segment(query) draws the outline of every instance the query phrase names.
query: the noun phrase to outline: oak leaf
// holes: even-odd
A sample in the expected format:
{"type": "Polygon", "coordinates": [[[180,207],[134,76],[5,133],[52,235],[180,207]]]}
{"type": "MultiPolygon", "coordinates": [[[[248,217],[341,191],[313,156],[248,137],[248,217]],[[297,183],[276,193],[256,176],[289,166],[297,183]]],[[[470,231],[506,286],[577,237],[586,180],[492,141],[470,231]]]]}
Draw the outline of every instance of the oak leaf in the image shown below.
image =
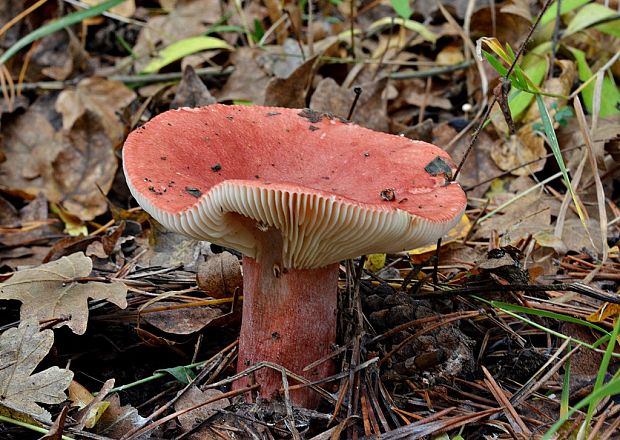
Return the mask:
{"type": "Polygon", "coordinates": [[[0,299],[14,299],[22,302],[20,313],[22,318],[35,317],[41,321],[46,320],[63,319],[56,327],[67,325],[75,334],[82,334],[86,331],[88,316],[88,299],[106,300],[124,309],[127,305],[126,297],[127,291],[126,286],[120,281],[105,282],[85,281],[79,279],[89,276],[92,270],[92,260],[79,252],[49,263],[30,269],[19,271],[6,281],[0,284],[0,299]]]}
{"type": "Polygon", "coordinates": [[[6,331],[0,336],[0,414],[28,422],[35,420],[51,422],[51,414],[37,403],[56,404],[63,402],[66,398],[64,391],[72,380],[73,374],[70,370],[64,369],[54,366],[42,371],[32,374],[35,368],[48,353],[53,344],[53,331],[49,329],[39,332],[37,322],[35,318],[22,321],[18,328],[13,328],[6,331]]]}

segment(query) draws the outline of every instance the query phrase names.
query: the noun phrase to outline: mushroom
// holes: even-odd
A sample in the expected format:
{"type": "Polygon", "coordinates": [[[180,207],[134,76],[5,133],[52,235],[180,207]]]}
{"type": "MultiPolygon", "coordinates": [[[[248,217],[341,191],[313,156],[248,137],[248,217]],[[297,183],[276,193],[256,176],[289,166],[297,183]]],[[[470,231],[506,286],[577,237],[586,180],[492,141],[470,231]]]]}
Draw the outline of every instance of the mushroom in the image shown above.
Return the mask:
{"type": "MultiPolygon", "coordinates": [[[[131,192],[140,205],[166,228],[243,253],[243,313],[239,347],[238,371],[261,361],[271,361],[311,380],[319,380],[333,374],[334,364],[327,360],[306,372],[304,367],[330,354],[336,339],[338,261],[372,252],[400,252],[435,241],[456,224],[464,211],[467,199],[460,186],[451,180],[453,163],[447,153],[434,145],[367,129],[333,116],[305,110],[251,106],[216,105],[195,109],[183,108],[162,113],[129,135],[123,149],[124,172],[131,192]]],[[[280,373],[262,368],[255,375],[262,397],[271,398],[282,386],[280,373]]],[[[312,407],[317,401],[316,393],[306,388],[291,392],[294,403],[312,407]]]]}

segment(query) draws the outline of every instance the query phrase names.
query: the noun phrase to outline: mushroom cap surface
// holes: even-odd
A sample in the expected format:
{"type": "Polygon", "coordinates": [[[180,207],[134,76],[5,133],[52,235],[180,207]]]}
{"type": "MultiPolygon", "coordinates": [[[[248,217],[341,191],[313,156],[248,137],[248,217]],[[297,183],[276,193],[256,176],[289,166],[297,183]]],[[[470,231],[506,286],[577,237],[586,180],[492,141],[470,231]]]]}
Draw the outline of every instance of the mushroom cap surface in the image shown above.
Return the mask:
{"type": "Polygon", "coordinates": [[[123,149],[123,165],[129,188],[140,205],[165,227],[192,237],[235,249],[250,257],[260,260],[262,243],[261,232],[267,228],[277,228],[282,234],[282,256],[284,268],[312,269],[366,253],[403,251],[433,242],[454,226],[460,218],[466,205],[466,196],[458,183],[449,181],[455,166],[448,154],[436,146],[424,142],[370,130],[332,116],[306,110],[251,106],[229,106],[216,104],[196,109],[183,108],[162,113],[129,135],[123,149]]]}

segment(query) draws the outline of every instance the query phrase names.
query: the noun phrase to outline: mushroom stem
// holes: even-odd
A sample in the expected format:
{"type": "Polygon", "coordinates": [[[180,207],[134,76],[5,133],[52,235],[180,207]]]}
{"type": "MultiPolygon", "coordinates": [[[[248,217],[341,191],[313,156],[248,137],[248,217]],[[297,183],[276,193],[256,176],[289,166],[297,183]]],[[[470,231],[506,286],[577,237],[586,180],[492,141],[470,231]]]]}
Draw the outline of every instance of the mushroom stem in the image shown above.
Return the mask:
{"type": "MultiPolygon", "coordinates": [[[[298,270],[292,269],[285,270],[281,266],[281,253],[274,250],[282,248],[277,246],[269,247],[265,246],[259,261],[243,256],[243,278],[244,292],[243,313],[239,347],[238,371],[242,371],[249,366],[261,361],[271,361],[311,380],[319,380],[334,373],[333,361],[327,361],[309,371],[303,371],[304,367],[328,355],[336,339],[338,263],[323,268],[298,270]]],[[[260,396],[270,400],[282,387],[281,374],[271,369],[263,368],[255,373],[255,380],[260,386],[260,396]]],[[[319,396],[309,388],[291,391],[292,403],[308,408],[317,407],[319,396]]]]}

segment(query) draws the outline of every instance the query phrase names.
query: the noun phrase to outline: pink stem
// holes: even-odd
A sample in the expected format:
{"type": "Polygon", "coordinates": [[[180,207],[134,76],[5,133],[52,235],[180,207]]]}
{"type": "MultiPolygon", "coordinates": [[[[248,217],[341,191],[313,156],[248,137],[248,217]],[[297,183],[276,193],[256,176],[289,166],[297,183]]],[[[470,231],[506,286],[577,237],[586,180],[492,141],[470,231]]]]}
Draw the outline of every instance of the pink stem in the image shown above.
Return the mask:
{"type": "MultiPolygon", "coordinates": [[[[243,257],[243,273],[244,291],[243,314],[239,346],[238,371],[242,371],[249,366],[261,361],[269,361],[280,365],[310,380],[318,380],[334,373],[334,365],[332,361],[325,362],[309,371],[302,371],[304,367],[329,354],[336,340],[338,264],[332,264],[324,268],[303,270],[281,270],[281,252],[268,250],[261,253],[260,262],[248,257],[243,257]]],[[[259,394],[269,400],[282,388],[281,373],[264,367],[255,373],[255,380],[260,386],[259,394]]],[[[308,408],[316,407],[319,401],[318,395],[309,388],[291,391],[292,402],[308,408]]],[[[243,381],[235,386],[241,386],[248,381],[243,381]]],[[[295,384],[294,380],[289,379],[289,384],[295,384]]]]}

